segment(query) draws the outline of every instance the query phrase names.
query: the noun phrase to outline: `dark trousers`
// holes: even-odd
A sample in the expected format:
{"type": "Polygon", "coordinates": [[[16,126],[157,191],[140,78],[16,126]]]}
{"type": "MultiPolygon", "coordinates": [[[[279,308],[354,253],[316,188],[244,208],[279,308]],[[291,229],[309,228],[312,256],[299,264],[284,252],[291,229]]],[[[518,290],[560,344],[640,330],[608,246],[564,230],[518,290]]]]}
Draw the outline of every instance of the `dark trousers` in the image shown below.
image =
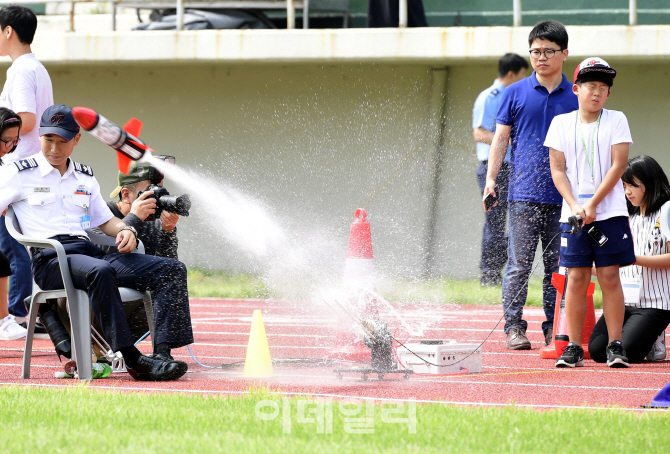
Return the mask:
{"type": "MultiPolygon", "coordinates": [[[[652,348],[655,341],[670,323],[670,311],[650,308],[638,308],[626,306],[621,340],[628,359],[630,363],[641,363],[652,348]]],[[[597,322],[590,339],[588,349],[591,357],[595,362],[606,363],[606,348],[609,342],[607,326],[603,315],[597,322]]]]}
{"type": "Polygon", "coordinates": [[[6,228],[5,221],[5,216],[0,216],[0,250],[9,260],[12,274],[9,278],[8,301],[8,308],[10,313],[16,316],[27,316],[24,303],[24,299],[32,294],[32,276],[30,270],[30,258],[25,247],[11,237],[6,228]]]}
{"type": "MultiPolygon", "coordinates": [[[[498,186],[498,205],[492,208],[490,212],[485,213],[485,221],[482,235],[480,268],[481,272],[481,283],[498,285],[502,282],[501,273],[507,261],[507,255],[508,239],[506,233],[506,226],[508,206],[508,193],[509,171],[508,163],[504,162],[501,167],[496,182],[498,186]]],[[[483,196],[487,172],[487,161],[482,161],[479,166],[476,173],[480,191],[483,196]]]]}
{"type": "MultiPolygon", "coordinates": [[[[156,329],[155,344],[167,342],[170,348],[178,348],[193,342],[187,286],[187,271],[185,265],[177,260],[141,254],[123,254],[117,253],[105,255],[102,250],[89,241],[75,237],[61,236],[55,238],[62,243],[66,252],[74,286],[87,291],[93,314],[101,326],[104,336],[114,351],[133,345],[133,338],[126,317],[126,313],[118,291],[118,287],[126,287],[141,291],[149,290],[152,296],[156,329]]],[[[32,267],[36,283],[44,290],[64,288],[55,250],[44,249],[33,255],[32,267]]]]}
{"type": "Polygon", "coordinates": [[[558,270],[558,266],[560,251],[560,235],[556,236],[560,228],[559,222],[561,210],[561,205],[556,205],[517,201],[509,201],[509,232],[508,259],[502,289],[502,299],[506,322],[504,330],[507,334],[511,328],[527,329],[527,323],[523,318],[523,308],[527,299],[528,282],[539,241],[542,249],[548,249],[542,258],[544,266],[543,293],[543,308],[547,319],[542,324],[543,331],[553,326],[556,290],[551,283],[552,274],[558,270]]]}
{"type": "MultiPolygon", "coordinates": [[[[398,27],[399,23],[399,0],[368,0],[368,28],[393,27],[398,27]]],[[[428,27],[422,0],[407,0],[408,27],[428,27]]]]}

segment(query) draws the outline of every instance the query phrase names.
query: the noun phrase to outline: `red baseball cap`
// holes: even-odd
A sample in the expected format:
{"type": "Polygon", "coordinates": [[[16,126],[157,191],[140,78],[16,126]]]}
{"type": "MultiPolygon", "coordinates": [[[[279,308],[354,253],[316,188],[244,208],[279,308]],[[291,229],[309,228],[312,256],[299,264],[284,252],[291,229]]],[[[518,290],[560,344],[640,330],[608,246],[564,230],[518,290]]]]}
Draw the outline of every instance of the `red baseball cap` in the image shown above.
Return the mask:
{"type": "Polygon", "coordinates": [[[590,81],[601,81],[611,86],[613,85],[613,80],[616,76],[616,71],[604,60],[598,57],[591,57],[582,61],[577,67],[574,73],[574,84],[579,80],[583,82],[590,81]]]}

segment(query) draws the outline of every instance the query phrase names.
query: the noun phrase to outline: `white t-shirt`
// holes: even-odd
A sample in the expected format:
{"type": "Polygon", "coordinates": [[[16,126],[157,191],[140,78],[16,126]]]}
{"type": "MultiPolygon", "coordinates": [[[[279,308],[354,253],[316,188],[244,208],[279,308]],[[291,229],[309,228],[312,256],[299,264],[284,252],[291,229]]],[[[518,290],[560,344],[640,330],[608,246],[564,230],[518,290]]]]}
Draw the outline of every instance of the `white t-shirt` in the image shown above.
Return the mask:
{"type": "MultiPolygon", "coordinates": [[[[634,307],[670,310],[670,269],[655,269],[634,265],[620,268],[620,275],[622,279],[634,279],[640,281],[640,301],[638,305],[626,304],[634,307]]],[[[668,253],[667,243],[669,239],[664,236],[661,229],[661,219],[660,210],[650,216],[633,215],[630,220],[634,244],[635,254],[647,256],[664,254],[668,253]]]]}
{"type": "MultiPolygon", "coordinates": [[[[596,123],[580,124],[577,111],[554,117],[543,144],[565,154],[566,172],[575,200],[579,201],[580,192],[593,194],[600,184],[612,165],[611,147],[617,144],[626,143],[633,144],[627,120],[622,112],[603,109],[597,131],[596,123]],[[584,148],[585,142],[589,155],[593,154],[593,173],[588,163],[584,148]],[[582,188],[592,189],[580,191],[580,183],[582,188]],[[597,137],[592,137],[595,131],[597,137]]],[[[628,216],[625,194],[622,183],[619,183],[607,194],[596,208],[596,221],[608,219],[617,216],[628,216]]],[[[564,199],[561,216],[561,222],[565,222],[572,213],[568,204],[564,199]]]]}
{"type": "Polygon", "coordinates": [[[8,108],[17,113],[24,112],[34,113],[36,117],[36,124],[33,130],[26,133],[20,132],[21,141],[14,152],[4,156],[2,161],[11,162],[36,154],[41,151],[39,136],[39,126],[41,117],[45,109],[54,104],[51,80],[47,71],[32,53],[19,56],[7,70],[7,77],[0,98],[0,106],[8,108]]]}

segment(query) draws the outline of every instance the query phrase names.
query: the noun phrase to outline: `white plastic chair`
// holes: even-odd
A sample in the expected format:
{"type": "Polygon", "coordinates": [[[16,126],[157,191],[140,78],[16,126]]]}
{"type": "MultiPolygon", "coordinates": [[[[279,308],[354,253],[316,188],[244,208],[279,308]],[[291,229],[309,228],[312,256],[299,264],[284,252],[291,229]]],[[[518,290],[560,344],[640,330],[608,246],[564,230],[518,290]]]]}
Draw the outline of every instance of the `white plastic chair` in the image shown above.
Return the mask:
{"type": "MultiPolygon", "coordinates": [[[[55,240],[29,238],[22,234],[18,221],[11,205],[5,216],[6,227],[11,236],[24,246],[51,249],[56,251],[65,289],[55,290],[42,290],[33,279],[32,302],[27,320],[27,331],[21,378],[26,379],[30,378],[30,366],[36,318],[39,311],[39,304],[45,303],[47,299],[67,298],[67,307],[71,322],[72,358],[77,364],[78,376],[80,381],[92,381],[91,330],[91,321],[89,299],[86,291],[77,289],[73,285],[65,251],[61,243],[55,240]]],[[[155,325],[152,301],[150,293],[121,287],[119,290],[123,302],[143,299],[153,344],[154,340],[155,325]]],[[[86,231],[93,243],[103,246],[115,246],[115,238],[102,234],[86,231]]],[[[144,253],[144,247],[138,239],[138,246],[134,253],[144,253]]]]}

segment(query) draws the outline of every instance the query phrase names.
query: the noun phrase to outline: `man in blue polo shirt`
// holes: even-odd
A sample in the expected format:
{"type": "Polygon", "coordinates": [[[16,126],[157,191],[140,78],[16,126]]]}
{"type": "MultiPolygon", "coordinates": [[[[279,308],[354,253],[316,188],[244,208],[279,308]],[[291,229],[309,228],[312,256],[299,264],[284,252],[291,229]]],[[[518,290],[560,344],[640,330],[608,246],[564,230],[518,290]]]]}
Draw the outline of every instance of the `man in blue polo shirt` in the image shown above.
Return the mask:
{"type": "MultiPolygon", "coordinates": [[[[507,53],[499,61],[498,76],[490,87],[480,93],[474,104],[473,115],[473,133],[476,144],[477,157],[480,162],[477,172],[477,179],[482,195],[484,190],[487,172],[487,165],[489,157],[490,145],[494,136],[497,114],[503,93],[508,86],[524,78],[528,65],[524,58],[514,53],[507,53]]],[[[501,272],[507,260],[507,240],[505,236],[506,226],[507,206],[508,165],[511,147],[508,147],[507,154],[495,182],[499,188],[500,200],[496,207],[485,213],[485,221],[483,229],[480,266],[481,274],[481,285],[500,285],[502,281],[501,272]]]]}
{"type": "Polygon", "coordinates": [[[546,134],[554,116],[578,110],[577,98],[572,91],[572,85],[562,73],[562,66],[568,56],[568,35],[564,25],[550,20],[538,23],[529,34],[531,64],[534,71],[529,77],[509,87],[503,95],[500,108],[496,118],[496,130],[491,147],[484,196],[495,193],[496,180],[511,136],[512,147],[509,165],[509,235],[508,258],[502,290],[503,307],[505,316],[506,347],[510,349],[530,349],[531,345],[526,335],[527,322],[522,317],[527,294],[527,284],[538,243],[547,251],[544,255],[543,307],[547,319],[542,324],[546,346],[551,342],[556,292],[551,283],[552,273],[558,269],[559,245],[558,233],[562,199],[552,180],[548,148],[543,146],[546,134]]]}

